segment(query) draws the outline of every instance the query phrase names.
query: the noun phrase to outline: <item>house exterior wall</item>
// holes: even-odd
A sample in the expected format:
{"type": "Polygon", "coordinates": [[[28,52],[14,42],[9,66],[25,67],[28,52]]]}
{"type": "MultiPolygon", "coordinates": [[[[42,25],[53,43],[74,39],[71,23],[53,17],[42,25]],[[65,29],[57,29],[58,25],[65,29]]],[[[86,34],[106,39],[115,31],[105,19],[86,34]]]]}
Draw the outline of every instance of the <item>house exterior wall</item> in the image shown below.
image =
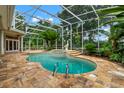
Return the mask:
{"type": "Polygon", "coordinates": [[[19,50],[23,50],[23,45],[20,44],[24,44],[23,43],[23,40],[22,43],[20,43],[22,42],[20,41],[24,39],[21,39],[21,36],[25,35],[24,34],[24,33],[17,31],[19,30],[12,29],[12,25],[14,10],[15,6],[11,5],[13,6],[9,5],[3,5],[5,6],[1,5],[0,8],[1,9],[0,14],[0,54],[5,54],[6,52],[6,40],[7,38],[9,42],[9,39],[12,40],[16,39],[14,40],[17,41],[15,40],[19,41],[18,47],[19,49],[17,50],[21,51],[19,50]]]}

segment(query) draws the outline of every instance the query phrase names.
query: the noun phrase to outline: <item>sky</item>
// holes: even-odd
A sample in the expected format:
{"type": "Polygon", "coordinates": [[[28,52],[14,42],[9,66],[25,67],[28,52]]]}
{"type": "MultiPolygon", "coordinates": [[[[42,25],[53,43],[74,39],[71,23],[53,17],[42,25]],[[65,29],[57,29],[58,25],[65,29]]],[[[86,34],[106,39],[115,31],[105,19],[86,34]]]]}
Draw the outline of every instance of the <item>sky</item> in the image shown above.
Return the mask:
{"type": "MultiPolygon", "coordinates": [[[[17,5],[16,8],[16,10],[23,11],[21,12],[27,12],[30,16],[31,15],[34,14],[34,16],[38,17],[36,18],[30,17],[26,15],[24,15],[26,18],[26,22],[31,23],[29,22],[33,23],[37,23],[39,20],[37,18],[43,19],[48,20],[49,20],[53,23],[56,24],[60,24],[60,20],[45,13],[38,10],[36,12],[36,9],[33,9],[32,11],[31,9],[32,9],[32,7],[27,5],[17,5]],[[29,12],[26,11],[30,11],[28,10],[31,10],[31,11],[29,12]]],[[[42,5],[40,8],[47,11],[52,14],[57,15],[57,13],[59,13],[63,10],[62,7],[61,7],[58,5],[42,5]]],[[[99,39],[101,40],[105,40],[108,38],[106,36],[102,35],[101,35],[99,39]]],[[[109,27],[104,27],[101,29],[108,30],[109,30],[109,27]]]]}
{"type": "MultiPolygon", "coordinates": [[[[34,15],[38,17],[39,18],[52,21],[53,23],[58,24],[60,23],[60,20],[45,13],[38,10],[37,9],[37,12],[36,9],[33,10],[27,13],[31,15],[34,13],[34,15]]],[[[45,10],[52,14],[56,15],[57,13],[62,11],[62,8],[58,5],[42,5],[40,8],[45,10]]],[[[17,8],[15,9],[20,11],[25,12],[32,9],[32,7],[31,6],[23,5],[18,5],[15,7],[17,8]]],[[[36,18],[32,18],[28,16],[25,15],[26,19],[26,21],[31,22],[37,22],[40,21],[36,18]]]]}

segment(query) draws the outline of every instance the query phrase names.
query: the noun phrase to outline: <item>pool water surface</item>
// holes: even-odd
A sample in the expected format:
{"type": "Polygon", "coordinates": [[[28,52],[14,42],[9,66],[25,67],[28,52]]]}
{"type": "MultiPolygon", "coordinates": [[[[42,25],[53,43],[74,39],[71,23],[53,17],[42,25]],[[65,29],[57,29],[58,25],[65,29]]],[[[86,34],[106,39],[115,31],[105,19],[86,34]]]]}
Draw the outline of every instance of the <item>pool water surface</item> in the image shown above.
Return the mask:
{"type": "Polygon", "coordinates": [[[95,63],[88,60],[76,58],[71,56],[67,55],[60,57],[53,56],[54,54],[45,53],[42,53],[38,54],[30,54],[27,59],[29,61],[33,62],[37,62],[39,63],[46,69],[53,72],[55,69],[57,73],[61,73],[62,74],[66,73],[68,67],[68,73],[71,74],[80,74],[90,72],[96,69],[96,65],[95,63]]]}

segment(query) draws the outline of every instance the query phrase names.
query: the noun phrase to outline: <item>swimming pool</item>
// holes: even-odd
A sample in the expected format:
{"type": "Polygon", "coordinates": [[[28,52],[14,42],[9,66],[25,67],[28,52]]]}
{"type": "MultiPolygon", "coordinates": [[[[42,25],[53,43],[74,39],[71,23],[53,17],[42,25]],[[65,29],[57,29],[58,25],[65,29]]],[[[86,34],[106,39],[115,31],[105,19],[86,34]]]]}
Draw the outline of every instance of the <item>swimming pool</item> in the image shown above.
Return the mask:
{"type": "Polygon", "coordinates": [[[67,55],[61,57],[57,57],[53,56],[55,54],[47,53],[42,53],[38,54],[30,54],[27,59],[29,61],[34,62],[38,62],[46,69],[53,72],[55,69],[56,67],[56,72],[59,73],[63,74],[66,73],[67,69],[68,66],[68,73],[71,74],[79,74],[86,73],[92,71],[96,69],[96,65],[95,63],[88,60],[76,58],[71,56],[67,55]]]}

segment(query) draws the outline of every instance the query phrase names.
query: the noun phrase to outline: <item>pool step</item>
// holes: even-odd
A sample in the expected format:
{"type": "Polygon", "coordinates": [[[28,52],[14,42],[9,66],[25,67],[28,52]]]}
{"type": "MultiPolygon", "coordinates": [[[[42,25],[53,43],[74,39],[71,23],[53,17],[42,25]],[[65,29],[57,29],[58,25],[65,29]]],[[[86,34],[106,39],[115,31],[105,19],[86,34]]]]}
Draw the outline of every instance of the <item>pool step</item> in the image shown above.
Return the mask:
{"type": "Polygon", "coordinates": [[[74,56],[78,55],[81,55],[82,53],[78,51],[73,50],[75,51],[70,51],[68,52],[72,55],[76,55],[74,56]]]}

